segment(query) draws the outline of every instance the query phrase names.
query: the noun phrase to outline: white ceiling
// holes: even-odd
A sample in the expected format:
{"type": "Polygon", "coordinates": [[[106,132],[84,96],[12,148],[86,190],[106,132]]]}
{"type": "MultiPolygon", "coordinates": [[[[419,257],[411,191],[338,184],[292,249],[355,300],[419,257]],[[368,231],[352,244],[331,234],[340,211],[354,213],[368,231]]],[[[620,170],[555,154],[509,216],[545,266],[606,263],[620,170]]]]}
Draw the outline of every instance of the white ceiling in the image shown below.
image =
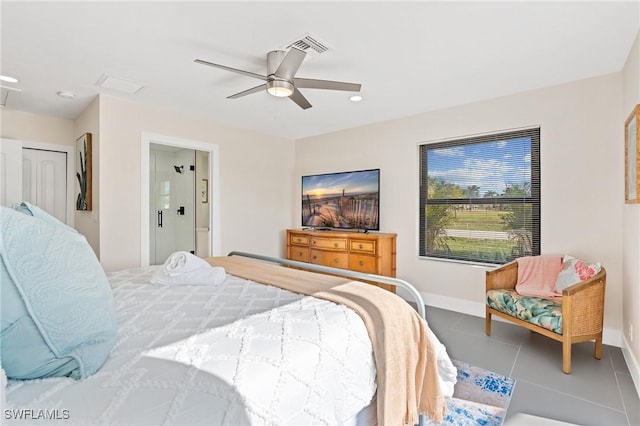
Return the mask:
{"type": "Polygon", "coordinates": [[[293,139],[315,135],[538,88],[620,71],[640,28],[640,5],[639,1],[614,2],[520,2],[264,2],[12,2],[4,0],[0,3],[1,25],[0,73],[21,79],[17,84],[1,83],[23,91],[9,93],[7,108],[74,119],[100,92],[239,127],[293,139]],[[260,84],[260,80],[193,63],[198,58],[265,75],[267,51],[278,49],[307,32],[327,44],[330,51],[304,61],[296,76],[361,83],[363,102],[349,102],[349,92],[301,89],[313,107],[304,111],[288,99],[279,99],[262,92],[231,101],[225,97],[260,84]],[[128,95],[95,86],[103,74],[144,84],[144,88],[136,94],[128,95]],[[56,96],[57,91],[71,91],[77,95],[73,101],[56,96]]]}

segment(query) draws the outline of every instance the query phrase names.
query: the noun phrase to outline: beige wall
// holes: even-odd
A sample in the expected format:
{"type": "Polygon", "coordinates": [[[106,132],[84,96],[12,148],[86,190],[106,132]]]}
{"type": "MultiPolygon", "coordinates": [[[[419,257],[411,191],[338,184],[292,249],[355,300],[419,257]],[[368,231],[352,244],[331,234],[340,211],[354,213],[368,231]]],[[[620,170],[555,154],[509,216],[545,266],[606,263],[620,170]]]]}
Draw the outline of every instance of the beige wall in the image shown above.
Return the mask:
{"type": "MultiPolygon", "coordinates": [[[[541,126],[542,232],[542,249],[544,253],[566,253],[603,263],[608,271],[605,325],[610,343],[620,345],[622,290],[622,181],[623,153],[621,146],[623,131],[620,125],[622,114],[621,77],[619,73],[596,78],[376,124],[297,141],[295,155],[296,187],[293,191],[294,196],[300,193],[299,175],[379,167],[381,171],[381,231],[398,233],[397,262],[397,275],[411,282],[426,296],[426,303],[484,316],[483,296],[485,267],[442,261],[422,259],[417,257],[418,197],[418,143],[450,138],[531,126],[541,126]]],[[[300,216],[300,206],[296,204],[296,218],[300,216]]]]}
{"type": "Polygon", "coordinates": [[[79,116],[74,122],[74,141],[86,133],[91,133],[92,137],[92,211],[81,211],[75,210],[75,222],[74,227],[84,235],[98,257],[100,257],[100,226],[99,222],[100,212],[100,134],[99,111],[99,100],[97,97],[79,116]]]}
{"type": "Polygon", "coordinates": [[[141,214],[140,189],[140,149],[142,132],[217,144],[219,149],[222,236],[213,236],[221,241],[222,253],[234,250],[251,251],[268,255],[279,255],[283,254],[284,236],[283,231],[291,222],[293,208],[290,192],[293,169],[293,141],[181,116],[175,113],[100,95],[100,260],[106,270],[115,270],[140,265],[140,218],[141,214]]]}
{"type": "Polygon", "coordinates": [[[13,110],[6,108],[0,108],[0,136],[3,138],[15,139],[25,141],[74,146],[75,142],[74,133],[74,125],[73,120],[62,118],[45,116],[13,110]]]}
{"type": "MultiPolygon", "coordinates": [[[[624,296],[623,311],[623,351],[636,385],[636,388],[640,394],[640,204],[628,204],[624,206],[623,225],[624,229],[623,238],[623,292],[624,296]],[[632,334],[629,333],[632,326],[632,334]]],[[[631,50],[623,69],[623,115],[620,125],[624,122],[635,106],[640,103],[640,32],[631,50]]]]}
{"type": "Polygon", "coordinates": [[[236,249],[281,257],[284,253],[284,231],[293,220],[293,209],[290,189],[292,185],[294,148],[293,141],[235,128],[216,123],[179,116],[169,111],[149,107],[101,95],[75,121],[4,109],[0,110],[1,137],[21,140],[74,146],[76,138],[86,132],[92,133],[93,149],[93,212],[76,212],[74,219],[76,228],[86,236],[106,270],[116,270],[140,265],[140,148],[142,132],[146,132],[211,143],[219,146],[221,218],[222,227],[221,235],[213,236],[221,242],[222,254],[236,249]]]}

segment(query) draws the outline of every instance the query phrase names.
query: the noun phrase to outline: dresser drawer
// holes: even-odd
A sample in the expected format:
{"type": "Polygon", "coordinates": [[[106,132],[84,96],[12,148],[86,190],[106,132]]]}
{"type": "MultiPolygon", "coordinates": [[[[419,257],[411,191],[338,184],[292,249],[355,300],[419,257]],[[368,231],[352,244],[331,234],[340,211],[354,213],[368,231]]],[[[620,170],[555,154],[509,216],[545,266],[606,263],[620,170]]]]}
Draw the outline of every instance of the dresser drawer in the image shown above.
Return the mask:
{"type": "Polygon", "coordinates": [[[313,237],[311,240],[311,247],[315,249],[327,250],[340,251],[346,251],[347,245],[347,239],[331,238],[313,237]]]}
{"type": "Polygon", "coordinates": [[[306,235],[298,234],[290,234],[290,244],[295,245],[299,245],[308,246],[310,241],[310,237],[306,235]]]}
{"type": "Polygon", "coordinates": [[[310,249],[307,247],[301,247],[293,246],[289,248],[289,252],[288,259],[297,261],[306,262],[310,262],[310,249]]]}
{"type": "Polygon", "coordinates": [[[373,256],[361,255],[355,255],[353,254],[349,256],[349,269],[360,272],[375,274],[377,274],[377,258],[373,256]]]}
{"type": "Polygon", "coordinates": [[[350,240],[350,252],[376,254],[376,241],[358,240],[350,240]]]}
{"type": "Polygon", "coordinates": [[[319,250],[311,250],[311,263],[324,265],[337,268],[346,269],[348,268],[348,253],[338,253],[329,251],[319,250]]]}
{"type": "MultiPolygon", "coordinates": [[[[350,233],[342,231],[321,231],[310,229],[286,229],[286,252],[287,258],[296,261],[366,273],[392,277],[396,276],[396,234],[375,233],[367,234],[350,233]]],[[[394,292],[395,286],[362,280],[394,292]]]]}

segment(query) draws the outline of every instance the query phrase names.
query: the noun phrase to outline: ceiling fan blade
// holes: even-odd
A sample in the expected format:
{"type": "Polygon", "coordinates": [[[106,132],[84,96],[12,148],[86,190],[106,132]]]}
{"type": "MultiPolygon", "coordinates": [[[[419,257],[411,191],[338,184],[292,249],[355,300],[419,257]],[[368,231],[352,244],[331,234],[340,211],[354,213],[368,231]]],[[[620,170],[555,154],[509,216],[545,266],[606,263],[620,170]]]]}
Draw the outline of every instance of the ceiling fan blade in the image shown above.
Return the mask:
{"type": "Polygon", "coordinates": [[[282,61],[278,67],[275,71],[275,76],[290,81],[295,75],[306,55],[306,52],[303,51],[294,47],[293,46],[285,56],[282,61]]]}
{"type": "Polygon", "coordinates": [[[312,106],[308,101],[302,94],[300,91],[295,88],[294,89],[293,94],[288,97],[304,110],[305,110],[312,107],[312,106]]]}
{"type": "Polygon", "coordinates": [[[238,93],[232,95],[227,97],[227,99],[236,99],[257,92],[266,90],[266,84],[261,84],[261,85],[254,87],[238,93]]]}
{"type": "Polygon", "coordinates": [[[242,70],[222,65],[213,63],[195,58],[194,62],[197,63],[210,66],[212,67],[221,69],[256,78],[260,79],[267,82],[267,77],[262,75],[242,70]]]}
{"type": "Polygon", "coordinates": [[[323,89],[348,91],[359,92],[361,88],[361,84],[343,82],[335,81],[323,80],[300,78],[294,78],[293,81],[295,87],[300,88],[323,89]]]}

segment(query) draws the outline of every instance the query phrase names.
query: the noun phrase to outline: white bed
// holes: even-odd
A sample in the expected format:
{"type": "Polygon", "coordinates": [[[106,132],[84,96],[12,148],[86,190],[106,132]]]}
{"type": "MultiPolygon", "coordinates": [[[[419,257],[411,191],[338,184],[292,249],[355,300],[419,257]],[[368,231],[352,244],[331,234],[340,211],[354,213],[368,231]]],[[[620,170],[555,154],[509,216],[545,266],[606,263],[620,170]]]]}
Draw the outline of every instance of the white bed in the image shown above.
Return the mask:
{"type": "Polygon", "coordinates": [[[127,270],[108,274],[116,305],[118,332],[116,343],[106,363],[95,375],[83,380],[57,378],[22,381],[8,380],[3,424],[89,424],[156,425],[164,424],[253,425],[338,425],[371,424],[375,422],[376,369],[371,345],[363,320],[354,311],[342,305],[228,275],[221,285],[209,286],[201,285],[159,286],[148,283],[156,267],[127,270]]]}

